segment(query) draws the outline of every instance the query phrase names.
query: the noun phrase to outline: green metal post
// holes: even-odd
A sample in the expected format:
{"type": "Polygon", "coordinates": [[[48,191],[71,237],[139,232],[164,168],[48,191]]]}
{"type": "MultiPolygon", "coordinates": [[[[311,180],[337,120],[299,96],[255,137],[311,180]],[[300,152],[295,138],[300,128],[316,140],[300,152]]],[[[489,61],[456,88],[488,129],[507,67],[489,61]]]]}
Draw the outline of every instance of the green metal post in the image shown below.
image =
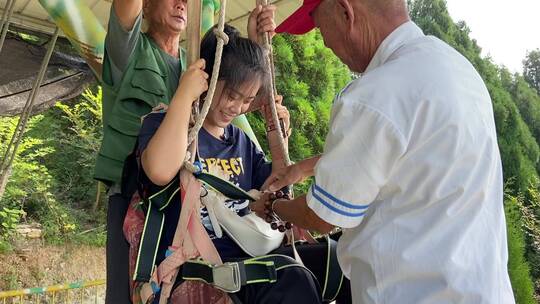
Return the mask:
{"type": "Polygon", "coordinates": [[[5,40],[11,19],[16,0],[8,0],[7,4],[6,5],[2,19],[2,25],[1,27],[2,31],[0,39],[0,54],[5,40]]]}

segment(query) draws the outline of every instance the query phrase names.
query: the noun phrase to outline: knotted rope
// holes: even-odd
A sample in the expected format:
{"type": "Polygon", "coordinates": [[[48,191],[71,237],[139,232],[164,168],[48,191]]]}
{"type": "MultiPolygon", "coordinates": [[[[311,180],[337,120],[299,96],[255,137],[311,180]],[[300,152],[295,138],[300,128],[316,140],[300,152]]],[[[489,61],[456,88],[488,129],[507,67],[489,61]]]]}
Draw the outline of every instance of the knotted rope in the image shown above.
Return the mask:
{"type": "MultiPolygon", "coordinates": [[[[225,9],[227,0],[222,0],[219,14],[218,27],[213,30],[218,40],[216,48],[214,64],[209,86],[202,109],[198,116],[196,117],[194,126],[190,129],[188,137],[188,146],[192,145],[197,137],[198,134],[209,111],[214,96],[220,69],[223,50],[224,45],[228,44],[229,39],[228,35],[224,32],[225,18],[225,9]]],[[[197,172],[198,168],[192,164],[190,160],[192,155],[188,152],[184,161],[184,168],[191,172],[197,172]]],[[[187,149],[193,151],[195,149],[187,149]]]]}

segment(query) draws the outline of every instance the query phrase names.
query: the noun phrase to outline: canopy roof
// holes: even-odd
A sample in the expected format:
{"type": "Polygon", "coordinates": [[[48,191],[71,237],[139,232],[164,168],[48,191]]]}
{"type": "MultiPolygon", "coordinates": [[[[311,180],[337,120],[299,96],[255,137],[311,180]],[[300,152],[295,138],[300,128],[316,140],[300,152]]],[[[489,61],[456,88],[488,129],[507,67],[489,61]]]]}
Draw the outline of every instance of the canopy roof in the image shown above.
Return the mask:
{"type": "MultiPolygon", "coordinates": [[[[14,34],[8,34],[0,59],[0,116],[17,114],[22,110],[32,87],[34,76],[36,75],[45,52],[45,45],[33,45],[14,34]]],[[[93,81],[92,73],[78,56],[70,57],[62,49],[59,44],[66,44],[68,40],[60,38],[57,43],[56,50],[47,69],[35,110],[43,109],[52,104],[57,100],[65,100],[79,94],[85,85],[93,81]]],[[[15,2],[10,28],[15,31],[20,31],[40,36],[45,39],[53,33],[56,26],[38,0],[14,0],[15,2]]],[[[249,13],[255,6],[255,0],[227,0],[226,20],[245,34],[249,13]]],[[[88,7],[106,30],[112,0],[79,0],[88,7]]],[[[302,0],[270,0],[269,2],[277,6],[276,23],[281,22],[297,8],[301,5],[302,0]]],[[[0,0],[0,16],[5,12],[8,0],[0,0]]],[[[69,13],[73,0],[55,0],[64,2],[69,13]]],[[[50,4],[54,4],[54,0],[46,0],[50,4]]],[[[77,17],[73,16],[74,20],[78,21],[77,17]]],[[[93,32],[88,27],[86,31],[93,32]]],[[[81,23],[83,27],[88,25],[81,23]]],[[[61,32],[60,36],[66,36],[61,32]]]]}
{"type": "MultiPolygon", "coordinates": [[[[14,0],[16,1],[11,22],[17,25],[46,33],[53,33],[55,26],[52,20],[37,0],[14,0]]],[[[227,22],[245,33],[247,20],[250,12],[255,7],[255,0],[229,0],[227,3],[226,18],[227,22]]],[[[106,30],[112,0],[82,0],[91,10],[96,16],[106,30]]],[[[269,2],[277,6],[276,23],[280,23],[297,8],[301,5],[302,0],[270,0],[269,2]]],[[[0,0],[0,14],[6,9],[7,0],[0,0]]]]}

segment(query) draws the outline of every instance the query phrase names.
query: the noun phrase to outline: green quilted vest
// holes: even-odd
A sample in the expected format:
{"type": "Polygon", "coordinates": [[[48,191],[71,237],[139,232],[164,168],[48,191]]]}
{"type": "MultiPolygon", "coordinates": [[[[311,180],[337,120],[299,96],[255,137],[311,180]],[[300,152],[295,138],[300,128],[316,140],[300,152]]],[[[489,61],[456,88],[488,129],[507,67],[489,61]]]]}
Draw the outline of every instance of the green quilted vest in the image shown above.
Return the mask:
{"type": "MultiPolygon", "coordinates": [[[[168,81],[168,68],[157,45],[145,34],[141,34],[129,64],[119,84],[112,85],[112,78],[110,70],[110,66],[106,52],[103,67],[103,79],[102,83],[103,91],[103,139],[94,170],[94,178],[109,185],[120,183],[124,160],[133,149],[141,126],[141,117],[151,112],[152,108],[161,103],[168,104],[176,91],[176,87],[171,88],[168,81]]],[[[181,65],[184,69],[184,51],[181,49],[181,65]]]]}

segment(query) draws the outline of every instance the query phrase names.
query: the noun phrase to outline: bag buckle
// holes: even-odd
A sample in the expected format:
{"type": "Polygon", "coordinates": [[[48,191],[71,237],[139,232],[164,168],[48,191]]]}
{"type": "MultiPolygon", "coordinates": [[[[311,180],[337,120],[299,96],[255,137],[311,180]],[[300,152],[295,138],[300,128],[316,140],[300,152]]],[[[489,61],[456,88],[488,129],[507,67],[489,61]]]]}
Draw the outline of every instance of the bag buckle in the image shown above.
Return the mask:
{"type": "Polygon", "coordinates": [[[239,264],[235,262],[233,263],[229,262],[212,268],[213,278],[213,285],[217,288],[228,293],[233,293],[238,292],[241,288],[241,278],[239,264]]]}

